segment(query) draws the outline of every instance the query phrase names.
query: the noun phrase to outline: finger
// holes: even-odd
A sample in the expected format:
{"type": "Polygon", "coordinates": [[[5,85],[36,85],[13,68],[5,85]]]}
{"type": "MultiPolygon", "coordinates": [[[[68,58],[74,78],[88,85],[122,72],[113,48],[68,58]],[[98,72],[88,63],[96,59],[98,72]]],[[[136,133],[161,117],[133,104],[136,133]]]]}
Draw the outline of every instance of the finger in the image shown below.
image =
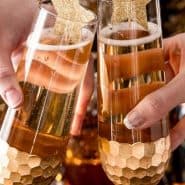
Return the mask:
{"type": "Polygon", "coordinates": [[[31,67],[29,70],[28,76],[26,77],[25,70],[25,62],[23,61],[21,61],[17,71],[17,77],[19,81],[23,81],[25,80],[30,83],[35,85],[42,86],[51,91],[59,93],[69,93],[73,91],[77,86],[80,82],[80,79],[74,80],[73,76],[72,75],[64,76],[60,74],[56,73],[56,71],[51,69],[47,66],[35,60],[33,60],[31,66],[31,67]]]}
{"type": "Polygon", "coordinates": [[[154,49],[148,49],[144,51],[141,51],[129,54],[115,55],[111,55],[113,56],[105,55],[104,57],[106,62],[108,73],[109,80],[112,81],[118,78],[131,78],[145,73],[149,73],[152,71],[164,70],[164,65],[163,50],[160,48],[156,48],[154,49]],[[134,62],[129,62],[132,61],[134,62]]]}
{"type": "Polygon", "coordinates": [[[174,37],[170,37],[172,38],[164,39],[164,55],[165,61],[166,61],[170,62],[168,63],[175,75],[176,74],[179,72],[180,62],[180,49],[177,43],[178,43],[178,38],[174,37]]]}
{"type": "Polygon", "coordinates": [[[165,70],[164,68],[165,72],[166,82],[168,83],[170,81],[174,78],[175,74],[172,68],[171,69],[171,65],[168,63],[165,64],[165,70]]]}
{"type": "Polygon", "coordinates": [[[171,39],[165,39],[163,40],[164,48],[164,57],[165,61],[168,61],[166,62],[165,63],[165,67],[166,77],[166,81],[168,82],[174,77],[176,73],[175,73],[174,69],[169,60],[170,60],[170,49],[173,45],[171,47],[171,39]]]}
{"type": "Polygon", "coordinates": [[[80,90],[79,98],[78,99],[76,108],[74,117],[71,128],[71,132],[69,132],[73,135],[80,135],[82,125],[84,117],[85,117],[87,107],[94,89],[94,83],[93,76],[94,72],[93,63],[94,63],[92,59],[91,59],[88,65],[88,66],[85,78],[81,89],[80,90]]]}
{"type": "Polygon", "coordinates": [[[80,64],[76,61],[66,56],[60,52],[55,53],[57,52],[45,51],[36,51],[35,54],[35,60],[37,60],[50,68],[54,70],[58,73],[64,76],[69,76],[74,78],[74,80],[79,80],[81,77],[86,67],[86,65],[80,64]]]}
{"type": "Polygon", "coordinates": [[[163,40],[164,56],[165,61],[168,61],[169,60],[169,56],[171,44],[171,38],[167,38],[163,40]]]}
{"type": "Polygon", "coordinates": [[[125,125],[130,129],[134,128],[138,128],[142,129],[150,126],[165,116],[172,108],[181,103],[185,101],[185,96],[183,92],[185,91],[184,73],[180,73],[182,74],[177,75],[172,81],[165,86],[150,94],[143,99],[131,112],[127,114],[126,118],[124,120],[125,125]]]}
{"type": "Polygon", "coordinates": [[[18,107],[21,103],[23,100],[23,95],[21,90],[16,79],[16,78],[12,65],[10,56],[11,54],[5,50],[1,49],[0,60],[0,94],[5,102],[7,103],[9,107],[14,108],[18,107]]]}
{"type": "Polygon", "coordinates": [[[182,142],[183,144],[183,142],[185,138],[185,134],[184,129],[185,131],[185,118],[181,119],[178,123],[170,132],[171,136],[171,140],[172,150],[175,150],[182,142]]]}
{"type": "MultiPolygon", "coordinates": [[[[185,47],[183,42],[183,45],[181,49],[180,58],[180,67],[179,72],[181,72],[185,71],[185,47]]],[[[185,38],[185,35],[184,36],[185,38]]],[[[184,40],[185,40],[185,39],[184,38],[184,40]]]]}
{"type": "Polygon", "coordinates": [[[11,59],[14,70],[15,71],[17,71],[17,68],[20,61],[21,61],[24,50],[24,44],[21,44],[17,49],[12,52],[12,54],[11,59]]]}
{"type": "Polygon", "coordinates": [[[119,89],[114,89],[110,88],[107,92],[105,88],[104,90],[104,94],[105,94],[104,98],[104,102],[106,102],[106,103],[103,108],[103,110],[110,114],[117,115],[122,114],[124,115],[128,113],[128,110],[130,110],[135,106],[136,102],[137,102],[142,99],[147,95],[151,93],[155,90],[159,89],[160,87],[164,86],[164,83],[158,82],[152,82],[154,83],[146,84],[142,84],[139,86],[137,85],[129,88],[119,89]],[[125,103],[121,103],[118,101],[121,101],[125,103]],[[137,99],[135,98],[137,95],[137,99]]]}

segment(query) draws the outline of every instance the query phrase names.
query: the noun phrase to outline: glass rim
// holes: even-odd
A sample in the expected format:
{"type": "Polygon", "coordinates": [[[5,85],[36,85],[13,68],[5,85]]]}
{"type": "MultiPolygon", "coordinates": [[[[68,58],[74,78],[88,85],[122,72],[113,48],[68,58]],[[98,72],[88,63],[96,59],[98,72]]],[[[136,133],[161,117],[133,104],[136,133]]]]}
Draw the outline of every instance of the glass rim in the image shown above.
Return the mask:
{"type": "Polygon", "coordinates": [[[128,24],[123,22],[119,25],[114,25],[115,28],[113,29],[108,27],[108,26],[98,30],[99,34],[98,35],[98,39],[103,42],[114,45],[118,45],[125,46],[132,45],[130,46],[138,45],[146,43],[148,43],[152,40],[157,38],[162,37],[162,33],[161,28],[159,25],[152,22],[148,22],[149,30],[150,35],[142,37],[143,38],[127,39],[123,39],[123,40],[108,38],[107,36],[111,33],[115,31],[115,32],[119,31],[119,28],[121,28],[121,25],[128,24]],[[109,32],[109,28],[110,30],[109,32]]]}
{"type": "Polygon", "coordinates": [[[87,22],[85,21],[76,21],[67,19],[62,17],[57,17],[59,16],[55,13],[49,10],[45,7],[40,7],[39,13],[41,11],[43,11],[52,16],[60,20],[65,20],[69,22],[78,23],[80,23],[88,25],[93,25],[97,24],[98,20],[98,17],[93,11],[89,10],[94,16],[94,19],[91,20],[87,22]]]}

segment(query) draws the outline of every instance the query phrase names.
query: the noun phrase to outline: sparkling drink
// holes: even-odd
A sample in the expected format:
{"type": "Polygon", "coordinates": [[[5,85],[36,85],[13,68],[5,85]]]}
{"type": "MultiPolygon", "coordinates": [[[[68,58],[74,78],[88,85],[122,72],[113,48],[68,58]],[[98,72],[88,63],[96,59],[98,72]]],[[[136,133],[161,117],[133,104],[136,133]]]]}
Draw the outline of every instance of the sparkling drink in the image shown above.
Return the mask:
{"type": "Polygon", "coordinates": [[[168,161],[170,150],[170,145],[168,133],[168,129],[163,126],[167,122],[165,118],[161,120],[152,127],[148,129],[139,131],[135,130],[130,131],[125,128],[123,120],[126,115],[140,100],[153,91],[161,87],[165,84],[164,73],[164,64],[161,46],[161,37],[157,25],[151,24],[149,26],[150,33],[143,31],[137,30],[133,32],[129,31],[123,31],[118,28],[119,31],[107,34],[106,29],[102,31],[101,35],[102,37],[99,37],[100,68],[99,66],[101,77],[99,80],[100,86],[98,90],[99,94],[99,144],[101,160],[106,171],[110,179],[117,184],[144,184],[150,182],[150,184],[156,184],[161,178],[168,161]],[[138,45],[132,45],[133,40],[131,41],[122,40],[122,38],[132,39],[138,39],[138,45]],[[143,34],[146,35],[146,39],[139,40],[139,39],[143,34]],[[116,39],[113,41],[109,41],[112,39],[116,39]]]}
{"type": "MultiPolygon", "coordinates": [[[[104,170],[111,181],[116,185],[141,185],[145,184],[156,185],[162,177],[166,168],[170,154],[170,141],[169,132],[167,124],[168,120],[166,117],[157,122],[149,128],[141,130],[133,129],[129,130],[125,127],[124,120],[125,116],[134,108],[136,104],[150,93],[165,85],[164,63],[162,47],[161,30],[159,23],[147,21],[147,29],[140,25],[137,21],[128,20],[118,22],[115,24],[110,24],[110,20],[105,18],[105,12],[100,14],[101,19],[99,28],[98,39],[99,65],[98,63],[98,112],[99,134],[99,144],[100,158],[104,170]]],[[[112,12],[110,1],[102,1],[99,6],[104,10],[105,6],[108,13],[112,12]]],[[[131,3],[130,7],[138,6],[131,3]]]]}
{"type": "MultiPolygon", "coordinates": [[[[54,179],[64,158],[66,148],[69,136],[69,131],[74,112],[75,105],[77,101],[77,97],[81,89],[81,85],[87,66],[93,39],[93,32],[86,27],[82,32],[81,41],[67,43],[60,36],[55,34],[53,27],[48,27],[43,29],[38,41],[34,41],[37,33],[31,33],[26,43],[22,57],[17,68],[16,74],[24,95],[24,102],[19,108],[15,109],[8,108],[0,132],[0,184],[7,185],[11,184],[13,185],[17,184],[24,185],[28,184],[39,185],[49,185],[54,179]]],[[[48,14],[48,11],[41,9],[41,14],[48,14]]]]}
{"type": "MultiPolygon", "coordinates": [[[[27,184],[32,183],[41,182],[37,179],[44,178],[48,183],[48,179],[52,180],[56,173],[65,150],[65,146],[67,145],[68,137],[67,135],[69,131],[78,86],[84,74],[88,58],[89,51],[91,43],[88,42],[84,43],[82,41],[82,46],[77,45],[68,49],[68,47],[62,47],[58,50],[52,50],[52,46],[42,49],[42,46],[35,52],[34,61],[32,62],[28,78],[28,82],[23,82],[24,78],[21,76],[24,74],[25,64],[25,58],[22,59],[17,71],[17,75],[23,90],[24,95],[30,98],[25,98],[24,104],[21,107],[15,114],[13,122],[12,129],[8,138],[8,143],[1,140],[3,146],[6,145],[7,150],[3,157],[9,159],[8,164],[3,167],[4,178],[8,178],[3,182],[6,183],[11,178],[15,172],[18,175],[23,176],[22,181],[27,182],[27,184]],[[48,91],[49,87],[44,84],[45,73],[51,73],[58,70],[59,72],[54,77],[58,83],[48,91]],[[75,54],[78,54],[83,60],[71,62],[75,54]],[[15,165],[15,161],[18,157],[22,161],[18,161],[15,165]],[[57,64],[53,64],[58,56],[57,64]],[[44,78],[38,82],[37,78],[44,78]],[[43,77],[40,77],[40,73],[42,73],[43,77]],[[61,70],[63,66],[65,69],[61,70]]],[[[52,42],[48,37],[47,42],[52,42]]],[[[45,38],[42,43],[46,42],[45,38]]],[[[50,84],[52,87],[52,82],[50,84]]]]}

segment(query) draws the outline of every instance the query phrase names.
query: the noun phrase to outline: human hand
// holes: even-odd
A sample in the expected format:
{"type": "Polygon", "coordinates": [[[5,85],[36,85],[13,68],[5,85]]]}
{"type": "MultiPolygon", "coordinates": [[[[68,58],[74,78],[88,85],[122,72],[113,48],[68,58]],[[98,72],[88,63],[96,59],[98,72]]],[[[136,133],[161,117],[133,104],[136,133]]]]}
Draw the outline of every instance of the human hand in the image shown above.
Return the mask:
{"type": "MultiPolygon", "coordinates": [[[[185,33],[169,38],[164,40],[164,49],[165,61],[169,61],[166,64],[166,78],[168,83],[163,87],[148,95],[131,111],[129,112],[124,120],[125,125],[130,129],[143,129],[150,126],[165,116],[171,109],[180,104],[185,102],[185,43],[185,33]]],[[[182,143],[185,138],[185,118],[179,121],[179,122],[171,131],[172,149],[174,149],[181,143],[182,143]]]]}
{"type": "Polygon", "coordinates": [[[36,1],[20,0],[1,0],[0,7],[0,44],[1,42],[0,49],[0,94],[5,102],[11,107],[14,108],[18,106],[23,100],[23,97],[21,89],[19,86],[15,76],[11,58],[13,51],[15,51],[26,38],[30,31],[33,20],[33,18],[37,11],[38,6],[36,1]]]}

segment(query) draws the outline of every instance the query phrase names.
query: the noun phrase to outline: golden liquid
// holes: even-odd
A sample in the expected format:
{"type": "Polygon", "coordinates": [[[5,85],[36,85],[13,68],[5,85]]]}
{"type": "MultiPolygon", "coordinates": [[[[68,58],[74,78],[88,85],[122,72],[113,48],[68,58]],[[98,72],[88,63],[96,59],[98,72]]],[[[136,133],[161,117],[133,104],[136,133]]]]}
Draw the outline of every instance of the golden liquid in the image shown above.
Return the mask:
{"type": "MultiPolygon", "coordinates": [[[[42,155],[42,147],[36,147],[37,137],[39,138],[39,134],[45,135],[47,139],[47,135],[51,140],[55,141],[55,137],[62,141],[63,137],[67,136],[69,132],[70,126],[72,120],[74,107],[76,102],[77,95],[77,91],[85,71],[88,58],[87,57],[88,51],[90,48],[90,43],[80,48],[65,50],[54,51],[40,50],[35,50],[35,55],[30,67],[28,75],[26,77],[25,62],[27,57],[23,57],[17,71],[17,75],[20,81],[24,95],[24,102],[20,109],[16,113],[14,120],[15,132],[12,128],[8,143],[12,146],[16,145],[20,150],[35,154],[34,151],[38,151],[38,155],[42,155]],[[25,130],[16,128],[24,127],[32,132],[32,136],[29,137],[31,143],[24,145],[19,139],[17,132],[25,130]],[[22,80],[26,78],[26,82],[22,80]]],[[[52,43],[52,40],[46,39],[41,41],[44,43],[52,43]]],[[[20,133],[21,140],[23,134],[20,133]]],[[[47,150],[51,155],[51,150],[47,150]]],[[[52,146],[56,145],[54,141],[52,146]]],[[[57,154],[55,150],[54,154],[57,154]]]]}
{"type": "Polygon", "coordinates": [[[164,65],[163,54],[161,40],[161,35],[152,30],[152,24],[149,28],[150,32],[139,30],[121,30],[107,34],[100,34],[99,39],[99,58],[98,101],[98,114],[100,143],[99,147],[101,159],[103,167],[111,181],[118,185],[124,184],[125,185],[157,184],[161,177],[168,161],[170,148],[168,136],[169,132],[167,124],[167,119],[165,118],[156,123],[152,127],[142,130],[128,130],[124,125],[124,119],[128,112],[132,110],[137,103],[147,95],[152,92],[161,87],[165,84],[164,65]],[[159,163],[155,164],[152,163],[152,159],[158,153],[155,149],[161,141],[164,143],[163,148],[158,152],[166,153],[167,157],[164,161],[159,157],[159,163]],[[146,151],[140,159],[139,153],[146,150],[145,145],[154,148],[154,151],[149,157],[146,151]],[[111,155],[111,147],[120,152],[111,155]],[[147,158],[147,166],[143,167],[141,161],[146,159],[147,158]],[[135,155],[132,152],[133,150],[138,150],[135,155]],[[130,153],[124,148],[129,148],[130,153]],[[163,170],[157,170],[160,166],[163,170]],[[136,171],[140,171],[142,175],[138,172],[138,177],[136,171]],[[101,147],[106,146],[106,150],[101,147]],[[134,166],[130,165],[131,162],[134,166]]]}
{"type": "MultiPolygon", "coordinates": [[[[0,184],[8,185],[10,183],[19,183],[22,185],[30,184],[37,185],[44,184],[49,185],[57,173],[60,164],[63,160],[68,140],[69,129],[71,124],[78,93],[81,87],[80,85],[85,73],[92,42],[87,41],[73,47],[70,45],[69,49],[65,46],[59,49],[55,46],[54,50],[51,45],[56,45],[56,40],[49,38],[43,38],[41,42],[40,48],[36,50],[31,48],[26,48],[17,70],[17,77],[23,90],[24,98],[24,103],[16,110],[13,120],[9,119],[7,125],[12,125],[9,136],[7,140],[8,151],[0,155],[3,157],[9,158],[9,164],[0,164],[1,171],[0,172],[0,184]],[[21,156],[26,156],[24,163],[23,161],[19,167],[19,162],[16,155],[21,156]],[[21,178],[16,180],[14,176],[15,170],[21,178]],[[16,151],[15,156],[11,151],[16,151]],[[26,174],[25,169],[30,170],[26,174]],[[12,166],[17,166],[16,170],[12,166]],[[47,45],[47,48],[42,47],[47,45]]],[[[4,138],[0,138],[0,144],[3,145],[5,143],[4,138]]],[[[9,109],[9,112],[15,111],[9,109]]]]}

